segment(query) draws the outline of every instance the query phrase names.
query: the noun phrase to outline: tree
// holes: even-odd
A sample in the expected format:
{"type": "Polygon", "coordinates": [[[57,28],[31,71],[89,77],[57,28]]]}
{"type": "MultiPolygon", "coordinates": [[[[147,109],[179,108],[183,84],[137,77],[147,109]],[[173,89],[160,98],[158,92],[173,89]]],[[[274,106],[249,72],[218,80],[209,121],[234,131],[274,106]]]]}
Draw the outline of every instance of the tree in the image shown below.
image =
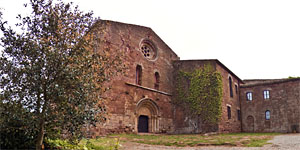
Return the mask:
{"type": "Polygon", "coordinates": [[[0,95],[1,101],[0,110],[2,114],[10,111],[17,114],[19,121],[23,123],[22,127],[30,128],[35,135],[36,149],[41,149],[45,135],[51,138],[63,135],[69,138],[80,138],[82,135],[82,127],[86,124],[90,124],[95,125],[96,121],[101,121],[105,109],[102,100],[101,96],[107,89],[102,85],[114,74],[120,71],[121,62],[119,57],[108,57],[109,49],[104,49],[99,51],[98,45],[101,40],[99,35],[101,31],[97,25],[98,19],[93,18],[92,13],[84,13],[70,3],[66,4],[60,1],[54,4],[52,0],[30,0],[30,3],[23,6],[32,8],[31,15],[24,17],[17,15],[20,23],[15,26],[20,29],[16,31],[12,28],[7,26],[7,22],[3,21],[0,14],[0,27],[4,36],[1,39],[2,54],[0,57],[0,95]],[[13,105],[18,105],[20,109],[24,109],[21,114],[10,109],[13,105]]]}

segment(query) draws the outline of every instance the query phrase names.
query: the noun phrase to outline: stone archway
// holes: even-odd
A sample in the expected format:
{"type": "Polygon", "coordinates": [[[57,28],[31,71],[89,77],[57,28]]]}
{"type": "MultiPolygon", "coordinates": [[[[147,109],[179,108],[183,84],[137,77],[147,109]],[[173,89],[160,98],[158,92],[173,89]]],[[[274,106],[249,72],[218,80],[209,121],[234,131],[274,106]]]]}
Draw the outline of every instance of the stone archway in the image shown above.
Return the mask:
{"type": "Polygon", "coordinates": [[[159,115],[158,114],[159,110],[157,105],[153,100],[149,99],[143,99],[139,101],[136,106],[136,131],[139,132],[146,132],[155,133],[159,131],[159,118],[158,120],[159,115]]]}
{"type": "Polygon", "coordinates": [[[250,115],[250,116],[247,117],[246,121],[247,127],[246,131],[249,132],[254,132],[254,117],[250,115]]]}

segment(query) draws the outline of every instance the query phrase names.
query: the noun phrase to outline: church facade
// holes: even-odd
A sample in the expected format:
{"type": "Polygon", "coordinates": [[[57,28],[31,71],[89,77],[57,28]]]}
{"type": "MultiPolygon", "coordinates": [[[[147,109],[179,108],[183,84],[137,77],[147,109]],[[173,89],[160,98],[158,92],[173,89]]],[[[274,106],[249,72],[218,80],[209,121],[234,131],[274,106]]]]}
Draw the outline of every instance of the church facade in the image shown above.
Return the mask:
{"type": "Polygon", "coordinates": [[[291,97],[288,95],[280,95],[280,89],[285,87],[286,82],[281,82],[277,84],[268,84],[267,90],[270,89],[270,98],[266,104],[261,104],[260,100],[255,97],[257,89],[261,89],[265,85],[253,85],[250,82],[242,80],[218,60],[180,60],[179,56],[156,34],[150,28],[141,26],[103,20],[100,24],[104,31],[100,37],[105,40],[99,47],[99,49],[106,47],[110,49],[111,53],[122,54],[124,57],[123,63],[128,67],[123,75],[114,77],[109,83],[110,90],[105,94],[106,104],[107,118],[105,122],[99,123],[96,127],[89,130],[94,136],[112,133],[137,133],[141,132],[154,133],[179,133],[232,132],[291,132],[294,130],[299,132],[299,118],[300,114],[299,97],[299,80],[292,80],[286,83],[293,88],[296,87],[292,92],[298,92],[291,97]],[[222,77],[223,86],[222,113],[218,124],[214,126],[206,126],[191,118],[189,114],[185,113],[184,108],[175,105],[171,102],[174,98],[176,74],[179,70],[190,71],[200,68],[207,64],[213,66],[214,70],[219,72],[222,77]],[[262,107],[270,112],[271,117],[266,121],[264,112],[257,111],[262,107]],[[246,96],[249,91],[253,93],[253,101],[245,100],[246,96]],[[286,104],[280,101],[286,101],[285,96],[289,97],[290,105],[282,106],[276,106],[286,104]],[[282,126],[278,125],[283,121],[289,124],[282,126]],[[288,112],[283,115],[281,112],[288,108],[288,112]],[[284,118],[289,116],[295,116],[292,118],[284,118]],[[291,103],[297,103],[297,107],[291,103]],[[276,99],[279,94],[281,98],[276,99]],[[279,118],[275,118],[276,114],[279,118]]]}

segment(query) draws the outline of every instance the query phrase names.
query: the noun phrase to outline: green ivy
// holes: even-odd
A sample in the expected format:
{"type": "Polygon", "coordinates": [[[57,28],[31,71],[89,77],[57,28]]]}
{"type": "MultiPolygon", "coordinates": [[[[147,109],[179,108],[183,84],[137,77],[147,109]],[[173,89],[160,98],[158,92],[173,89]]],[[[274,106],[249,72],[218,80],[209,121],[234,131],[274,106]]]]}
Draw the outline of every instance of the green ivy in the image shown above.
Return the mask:
{"type": "Polygon", "coordinates": [[[222,78],[220,73],[214,70],[211,65],[205,65],[203,68],[195,70],[191,72],[185,72],[180,70],[177,76],[176,82],[176,97],[174,101],[178,106],[185,107],[185,110],[188,110],[191,115],[195,115],[201,117],[201,120],[208,123],[217,123],[221,115],[221,107],[223,91],[222,86],[222,78]]]}

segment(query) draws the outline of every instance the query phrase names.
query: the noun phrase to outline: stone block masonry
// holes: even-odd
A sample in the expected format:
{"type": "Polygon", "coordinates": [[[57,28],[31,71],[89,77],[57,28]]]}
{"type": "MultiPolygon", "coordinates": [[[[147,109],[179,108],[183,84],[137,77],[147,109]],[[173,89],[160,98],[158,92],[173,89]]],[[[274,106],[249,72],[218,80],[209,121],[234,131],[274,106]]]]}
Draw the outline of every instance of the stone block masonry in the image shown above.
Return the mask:
{"type": "Polygon", "coordinates": [[[87,127],[88,135],[95,136],[112,133],[137,133],[141,132],[158,133],[196,133],[217,132],[222,133],[239,132],[243,131],[248,132],[299,132],[300,108],[299,96],[300,90],[300,79],[270,80],[247,80],[243,81],[218,60],[180,60],[176,53],[157,35],[150,28],[141,26],[110,21],[101,20],[94,26],[103,32],[98,33],[103,40],[95,50],[100,53],[105,49],[109,50],[110,57],[121,56],[122,62],[126,67],[124,74],[115,77],[103,86],[111,88],[103,97],[105,99],[106,113],[106,121],[100,123],[94,128],[87,127]],[[176,75],[179,70],[190,71],[203,67],[206,64],[210,64],[214,70],[220,73],[222,77],[223,92],[222,105],[221,103],[222,111],[218,124],[214,125],[207,124],[200,122],[201,118],[192,118],[187,112],[186,108],[174,105],[174,99],[176,95],[175,88],[176,75]],[[263,94],[268,95],[265,91],[269,91],[269,98],[263,100],[263,94]],[[251,96],[252,100],[247,100],[247,96],[251,96]],[[252,95],[247,95],[247,93],[252,93],[252,95]]]}

